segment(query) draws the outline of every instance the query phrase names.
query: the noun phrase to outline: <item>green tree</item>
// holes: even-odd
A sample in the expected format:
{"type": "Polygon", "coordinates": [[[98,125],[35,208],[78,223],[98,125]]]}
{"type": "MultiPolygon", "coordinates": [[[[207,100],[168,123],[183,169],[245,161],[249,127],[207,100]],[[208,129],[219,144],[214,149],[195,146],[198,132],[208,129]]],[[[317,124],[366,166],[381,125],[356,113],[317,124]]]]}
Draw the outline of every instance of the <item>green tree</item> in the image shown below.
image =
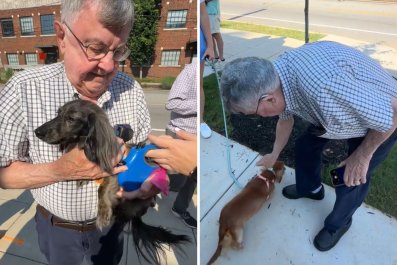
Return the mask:
{"type": "Polygon", "coordinates": [[[134,0],[135,16],[135,20],[133,28],[128,40],[128,45],[131,50],[131,54],[129,58],[131,61],[131,65],[140,66],[140,76],[142,79],[142,67],[146,66],[150,66],[153,62],[155,58],[155,47],[157,39],[158,25],[159,20],[160,16],[160,0],[134,0]]]}

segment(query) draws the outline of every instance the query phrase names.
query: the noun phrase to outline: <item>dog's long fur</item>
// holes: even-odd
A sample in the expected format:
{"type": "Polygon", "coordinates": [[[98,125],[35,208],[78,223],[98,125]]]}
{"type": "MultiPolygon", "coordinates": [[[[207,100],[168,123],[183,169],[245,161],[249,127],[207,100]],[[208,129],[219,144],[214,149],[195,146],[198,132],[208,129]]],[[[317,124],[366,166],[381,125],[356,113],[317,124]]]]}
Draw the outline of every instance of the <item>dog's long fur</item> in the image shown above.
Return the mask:
{"type": "MultiPolygon", "coordinates": [[[[35,131],[36,136],[42,140],[50,144],[58,144],[61,151],[67,152],[76,147],[84,150],[85,154],[89,160],[95,163],[103,170],[112,175],[113,170],[112,161],[118,154],[119,148],[114,130],[110,124],[104,111],[95,104],[88,101],[80,100],[75,100],[67,103],[59,109],[57,117],[38,127],[35,131]]],[[[139,258],[142,257],[149,262],[155,262],[155,264],[160,264],[160,257],[164,252],[162,244],[174,245],[190,241],[188,237],[184,235],[174,235],[169,231],[161,227],[156,227],[145,224],[142,220],[142,216],[146,213],[148,208],[154,205],[154,198],[129,200],[116,198],[116,193],[119,189],[117,178],[113,176],[105,178],[98,191],[98,214],[96,223],[97,227],[101,229],[109,224],[113,221],[117,221],[126,223],[130,222],[136,250],[139,258]]]]}
{"type": "Polygon", "coordinates": [[[213,264],[220,255],[223,247],[230,247],[234,249],[239,249],[243,248],[243,231],[245,223],[261,209],[266,200],[268,200],[274,189],[275,180],[280,183],[285,170],[284,163],[277,161],[273,167],[273,172],[269,170],[263,170],[260,176],[256,176],[249,181],[240,193],[236,196],[228,203],[224,207],[221,212],[219,222],[219,238],[217,248],[215,252],[209,261],[208,265],[213,264]]]}

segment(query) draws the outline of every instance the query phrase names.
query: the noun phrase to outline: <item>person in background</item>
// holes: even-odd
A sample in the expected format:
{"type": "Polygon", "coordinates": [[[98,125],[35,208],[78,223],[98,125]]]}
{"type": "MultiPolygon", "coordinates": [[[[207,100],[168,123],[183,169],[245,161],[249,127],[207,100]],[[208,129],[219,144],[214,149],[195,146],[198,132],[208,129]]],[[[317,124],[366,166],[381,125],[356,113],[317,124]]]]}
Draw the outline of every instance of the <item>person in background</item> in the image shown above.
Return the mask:
{"type": "Polygon", "coordinates": [[[204,121],[205,95],[203,85],[203,76],[204,72],[205,60],[214,60],[214,50],[211,32],[209,19],[208,14],[205,3],[205,0],[200,0],[200,52],[199,56],[200,60],[200,133],[203,138],[208,138],[211,136],[212,132],[208,125],[204,121]]]}
{"type": "Polygon", "coordinates": [[[213,39],[214,53],[215,59],[221,61],[225,61],[224,54],[224,44],[222,36],[220,30],[221,15],[220,12],[220,5],[219,0],[206,0],[207,10],[208,13],[211,30],[212,37],[213,39]]]}
{"type": "MultiPolygon", "coordinates": [[[[166,129],[166,134],[174,138],[179,138],[175,133],[179,130],[183,130],[196,135],[197,132],[197,65],[194,61],[192,64],[187,64],[178,76],[173,84],[168,96],[168,100],[166,104],[166,108],[170,113],[170,121],[166,129]]],[[[175,185],[180,187],[178,194],[171,210],[176,216],[180,217],[187,226],[193,228],[197,228],[197,220],[191,216],[187,209],[191,201],[197,185],[197,180],[195,177],[187,178],[178,174],[169,174],[171,182],[170,181],[171,190],[176,190],[175,185]],[[176,182],[181,182],[178,186],[176,182]]]]}

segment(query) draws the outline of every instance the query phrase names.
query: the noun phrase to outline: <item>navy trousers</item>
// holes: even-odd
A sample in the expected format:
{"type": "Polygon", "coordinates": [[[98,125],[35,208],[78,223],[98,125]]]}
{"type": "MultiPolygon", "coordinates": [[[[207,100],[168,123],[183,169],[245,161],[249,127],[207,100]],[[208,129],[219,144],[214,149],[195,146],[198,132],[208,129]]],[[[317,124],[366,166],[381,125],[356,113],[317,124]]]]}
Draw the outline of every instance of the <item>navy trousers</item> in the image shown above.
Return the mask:
{"type": "Polygon", "coordinates": [[[101,231],[97,230],[85,232],[81,232],[71,229],[53,226],[51,221],[52,215],[48,215],[47,219],[44,215],[37,211],[35,216],[36,228],[38,235],[39,246],[41,251],[47,258],[49,265],[78,265],[82,264],[85,258],[86,264],[95,265],[116,265],[120,262],[123,252],[123,244],[124,240],[123,229],[124,225],[116,223],[109,227],[105,228],[101,231]]]}
{"type": "MultiPolygon", "coordinates": [[[[367,182],[358,186],[350,187],[343,185],[335,188],[336,195],[336,199],[332,212],[325,218],[324,226],[327,230],[334,231],[342,227],[348,223],[356,210],[362,203],[366,197],[368,192],[372,174],[375,169],[388,155],[397,139],[397,129],[383,144],[378,147],[370,162],[367,175],[367,182]]],[[[296,162],[296,177],[297,193],[304,194],[313,191],[321,185],[321,177],[322,153],[324,146],[329,140],[319,137],[311,132],[315,131],[311,125],[306,132],[296,140],[295,152],[296,162]]],[[[349,149],[349,155],[354,152],[364,139],[364,137],[348,139],[347,142],[349,149]]]]}

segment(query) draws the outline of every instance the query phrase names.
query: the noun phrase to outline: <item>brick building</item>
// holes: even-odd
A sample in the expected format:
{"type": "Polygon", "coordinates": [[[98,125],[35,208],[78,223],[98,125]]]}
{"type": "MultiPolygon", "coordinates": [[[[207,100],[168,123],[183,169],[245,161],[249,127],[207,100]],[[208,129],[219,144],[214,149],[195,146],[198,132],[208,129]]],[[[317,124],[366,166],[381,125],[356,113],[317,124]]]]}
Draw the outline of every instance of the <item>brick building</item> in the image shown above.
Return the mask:
{"type": "MultiPolygon", "coordinates": [[[[61,61],[62,57],[59,53],[57,46],[53,22],[60,19],[60,0],[0,0],[0,68],[11,68],[19,70],[29,67],[61,61]]],[[[161,15],[159,21],[158,34],[155,52],[155,60],[153,65],[143,68],[143,76],[154,77],[177,76],[185,64],[190,63],[196,55],[197,25],[197,0],[179,0],[167,1],[161,0],[161,15]]],[[[124,71],[139,76],[140,68],[136,67],[127,60],[125,65],[120,68],[124,71]]]]}

